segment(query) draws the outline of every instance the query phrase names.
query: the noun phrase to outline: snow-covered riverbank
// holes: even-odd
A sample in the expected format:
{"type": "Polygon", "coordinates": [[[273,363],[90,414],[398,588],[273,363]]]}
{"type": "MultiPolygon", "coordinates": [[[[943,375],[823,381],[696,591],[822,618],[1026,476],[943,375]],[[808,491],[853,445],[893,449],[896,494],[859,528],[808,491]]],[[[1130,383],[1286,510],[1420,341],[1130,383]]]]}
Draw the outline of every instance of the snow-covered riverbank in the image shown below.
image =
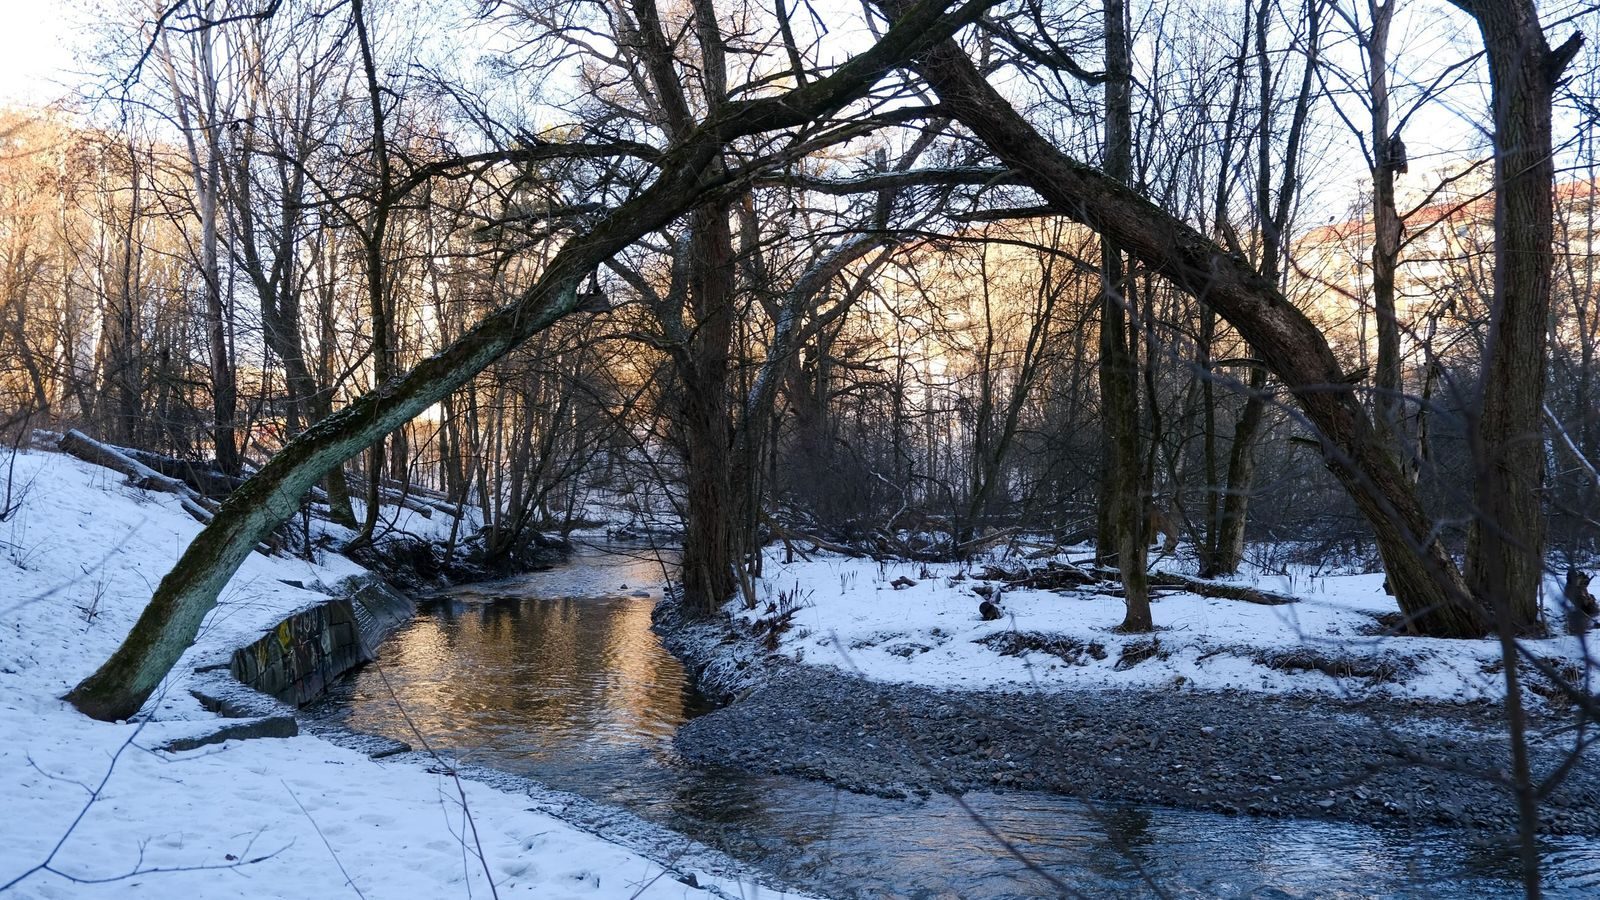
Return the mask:
{"type": "MultiPolygon", "coordinates": [[[[126,487],[121,475],[59,454],[23,451],[11,469],[11,513],[0,526],[0,806],[0,882],[19,897],[397,897],[489,896],[489,878],[500,896],[658,898],[749,894],[747,885],[698,877],[705,889],[690,886],[652,860],[529,807],[529,799],[410,762],[377,760],[311,736],[231,741],[176,753],[155,749],[172,740],[209,733],[228,723],[201,708],[189,689],[196,666],[214,665],[297,609],[326,599],[325,587],[363,570],[343,557],[327,553],[314,562],[253,554],[231,582],[191,648],[138,724],[103,724],[82,716],[58,698],[111,653],[136,619],[156,583],[200,528],[170,496],[126,487]]],[[[402,517],[393,525],[424,537],[439,523],[387,508],[402,517]]]]}
{"type": "MultiPolygon", "coordinates": [[[[1125,612],[1122,599],[1097,586],[1057,591],[1019,588],[980,578],[984,565],[883,563],[822,553],[786,564],[782,547],[769,550],[755,610],[731,601],[728,612],[748,624],[792,613],[776,644],[782,654],[807,663],[831,666],[881,681],[973,690],[1000,689],[1058,690],[1124,688],[1309,694],[1354,699],[1377,697],[1457,703],[1496,702],[1504,697],[1505,685],[1497,640],[1442,640],[1389,635],[1380,617],[1398,612],[1379,574],[1252,573],[1236,583],[1299,598],[1287,605],[1264,605],[1161,588],[1153,604],[1156,634],[1126,635],[1115,631],[1125,612]],[[996,593],[1002,617],[985,622],[978,613],[981,600],[996,593]]],[[[1600,664],[1597,641],[1561,636],[1526,642],[1533,653],[1582,682],[1585,654],[1600,664]]],[[[1549,683],[1527,668],[1534,691],[1555,697],[1549,683]]],[[[1042,569],[1049,561],[1009,561],[1007,569],[1042,569]]],[[[1553,611],[1561,590],[1552,578],[1544,601],[1553,611]]]]}

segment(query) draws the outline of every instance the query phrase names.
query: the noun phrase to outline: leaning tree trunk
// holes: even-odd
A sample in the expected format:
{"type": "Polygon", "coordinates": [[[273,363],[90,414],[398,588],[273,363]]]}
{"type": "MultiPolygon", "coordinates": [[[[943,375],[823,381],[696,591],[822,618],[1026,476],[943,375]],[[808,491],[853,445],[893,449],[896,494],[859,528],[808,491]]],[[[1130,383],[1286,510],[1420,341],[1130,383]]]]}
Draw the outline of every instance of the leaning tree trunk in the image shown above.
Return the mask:
{"type": "Polygon", "coordinates": [[[1270,281],[1177,218],[1092,167],[1068,157],[1035,130],[983,77],[954,41],[944,41],[919,59],[917,66],[948,112],[966,125],[1027,184],[1062,214],[1116,239],[1126,251],[1182,289],[1205,300],[1242,335],[1268,367],[1293,393],[1316,432],[1329,466],[1371,524],[1397,598],[1412,629],[1438,636],[1480,636],[1489,628],[1487,612],[1472,598],[1407,478],[1347,384],[1331,348],[1315,325],[1270,281]]]}
{"type": "Polygon", "coordinates": [[[135,715],[193,640],[217,596],[259,540],[295,513],[301,497],[321,478],[385,434],[415,417],[529,337],[581,306],[577,290],[586,274],[645,234],[658,230],[726,184],[722,178],[707,178],[708,167],[728,142],[742,136],[799,126],[861,97],[883,74],[975,18],[987,7],[983,0],[969,2],[947,16],[943,0],[925,0],[909,8],[873,47],[835,69],[829,76],[783,94],[731,104],[724,114],[703,124],[662,154],[657,181],[588,230],[566,241],[540,278],[513,302],[494,311],[448,347],[304,432],[236,491],[159,584],[148,606],[113,656],[69,693],[67,699],[87,715],[110,721],[135,715]]]}
{"type": "Polygon", "coordinates": [[[577,306],[576,290],[588,260],[597,256],[597,246],[625,244],[615,227],[563,252],[537,286],[515,304],[498,310],[446,351],[425,361],[405,376],[374,391],[300,435],[225,501],[221,510],[163,580],[128,637],[110,659],[68,695],[70,701],[89,716],[109,720],[134,715],[191,642],[217,596],[259,540],[295,513],[301,497],[330,471],[367,447],[375,439],[419,414],[525,338],[577,306]]]}

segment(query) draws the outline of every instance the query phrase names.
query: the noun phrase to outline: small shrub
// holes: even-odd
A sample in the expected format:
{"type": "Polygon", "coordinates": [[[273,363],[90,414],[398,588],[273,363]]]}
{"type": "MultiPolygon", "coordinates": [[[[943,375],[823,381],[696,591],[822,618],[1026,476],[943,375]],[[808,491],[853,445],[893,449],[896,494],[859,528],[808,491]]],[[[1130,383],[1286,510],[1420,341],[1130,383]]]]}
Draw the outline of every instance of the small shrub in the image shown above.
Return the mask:
{"type": "Polygon", "coordinates": [[[1152,658],[1166,659],[1170,656],[1169,652],[1163,649],[1159,639],[1155,638],[1130,641],[1123,645],[1119,658],[1113,667],[1120,672],[1152,658]]]}
{"type": "Polygon", "coordinates": [[[766,615],[752,622],[752,630],[765,649],[772,653],[778,649],[782,635],[793,627],[794,616],[803,608],[812,605],[810,599],[812,591],[802,592],[798,583],[790,590],[779,590],[776,600],[769,602],[766,609],[766,615]]]}
{"type": "Polygon", "coordinates": [[[914,642],[901,642],[885,648],[888,653],[895,656],[909,659],[913,656],[928,652],[931,648],[926,645],[914,642]]]}
{"type": "MultiPolygon", "coordinates": [[[[1569,693],[1562,685],[1531,666],[1525,666],[1518,670],[1524,672],[1524,681],[1529,691],[1545,699],[1552,707],[1564,709],[1573,705],[1573,699],[1569,693]]],[[[1580,692],[1584,692],[1584,673],[1582,668],[1576,664],[1545,658],[1544,662],[1554,670],[1560,681],[1580,692]]]]}

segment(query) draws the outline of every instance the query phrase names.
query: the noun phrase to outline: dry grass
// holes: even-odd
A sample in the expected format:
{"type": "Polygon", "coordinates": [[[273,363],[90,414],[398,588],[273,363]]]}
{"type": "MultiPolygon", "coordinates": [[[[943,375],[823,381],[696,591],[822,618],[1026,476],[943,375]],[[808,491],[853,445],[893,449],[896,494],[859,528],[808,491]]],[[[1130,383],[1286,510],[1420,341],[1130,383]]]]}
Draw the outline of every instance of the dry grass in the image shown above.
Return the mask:
{"type": "Polygon", "coordinates": [[[1318,671],[1335,678],[1363,678],[1374,683],[1400,683],[1418,671],[1416,660],[1406,656],[1386,656],[1380,657],[1325,653],[1302,648],[1283,651],[1256,651],[1251,656],[1257,663],[1280,671],[1291,672],[1318,671]]]}
{"type": "Polygon", "coordinates": [[[976,641],[1004,656],[1023,656],[1030,653],[1041,653],[1053,656],[1071,665],[1087,665],[1086,656],[1098,660],[1104,660],[1108,655],[1105,646],[1098,642],[1085,641],[1074,637],[1033,632],[1005,631],[982,638],[976,641]]]}

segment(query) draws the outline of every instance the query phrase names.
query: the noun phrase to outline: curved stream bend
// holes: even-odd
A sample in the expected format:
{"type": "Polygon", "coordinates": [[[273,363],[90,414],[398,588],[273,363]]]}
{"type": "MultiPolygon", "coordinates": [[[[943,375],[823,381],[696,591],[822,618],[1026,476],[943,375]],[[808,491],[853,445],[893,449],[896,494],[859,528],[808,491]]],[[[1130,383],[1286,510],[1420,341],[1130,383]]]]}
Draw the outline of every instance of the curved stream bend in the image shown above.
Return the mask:
{"type": "MultiPolygon", "coordinates": [[[[1467,898],[1518,895],[1513,850],[1472,846],[1450,831],[1399,832],[1328,821],[1255,819],[1149,807],[1092,808],[1078,801],[1043,793],[967,794],[964,808],[949,797],[897,801],[858,795],[800,778],[752,774],[686,761],[673,752],[672,737],[681,723],[711,710],[651,630],[651,614],[668,564],[646,549],[583,549],[556,569],[449,591],[382,646],[383,676],[370,667],[332,690],[319,715],[353,730],[409,741],[413,736],[394,699],[434,747],[472,763],[524,776],[601,803],[616,804],[811,891],[842,897],[1027,897],[1054,894],[1047,881],[1018,862],[1016,853],[1087,895],[1467,898]]],[[[1580,840],[1549,844],[1550,896],[1593,896],[1600,888],[1600,850],[1580,840]]]]}

